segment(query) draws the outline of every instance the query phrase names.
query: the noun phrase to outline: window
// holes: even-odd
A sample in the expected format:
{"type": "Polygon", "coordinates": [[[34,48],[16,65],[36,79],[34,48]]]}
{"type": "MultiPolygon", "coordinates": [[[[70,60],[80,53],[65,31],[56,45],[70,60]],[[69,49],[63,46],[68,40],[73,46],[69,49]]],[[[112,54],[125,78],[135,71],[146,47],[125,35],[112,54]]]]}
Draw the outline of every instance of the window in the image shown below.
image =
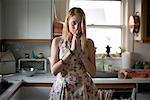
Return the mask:
{"type": "Polygon", "coordinates": [[[92,39],[94,42],[97,49],[96,52],[96,54],[102,53],[106,53],[106,47],[108,44],[111,48],[111,54],[116,54],[114,53],[119,52],[119,46],[123,45],[122,44],[121,41],[122,43],[122,19],[123,19],[121,15],[122,15],[122,2],[119,0],[82,0],[70,0],[69,7],[70,8],[75,7],[79,7],[83,9],[86,15],[87,29],[87,37],[92,39]]]}

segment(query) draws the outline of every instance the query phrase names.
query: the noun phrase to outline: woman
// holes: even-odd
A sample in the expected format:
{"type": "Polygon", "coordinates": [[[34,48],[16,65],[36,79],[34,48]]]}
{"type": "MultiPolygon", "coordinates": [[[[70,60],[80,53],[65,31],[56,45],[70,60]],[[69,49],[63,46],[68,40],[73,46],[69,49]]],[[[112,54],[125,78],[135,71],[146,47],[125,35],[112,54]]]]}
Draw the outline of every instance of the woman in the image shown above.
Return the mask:
{"type": "Polygon", "coordinates": [[[54,38],[52,42],[51,57],[51,72],[55,75],[57,75],[57,78],[52,87],[51,90],[49,99],[52,100],[97,100],[98,98],[98,91],[92,80],[92,78],[95,74],[96,73],[95,54],[95,49],[94,44],[92,40],[86,38],[86,29],[85,14],[81,8],[77,8],[75,7],[71,9],[70,9],[66,17],[64,26],[62,34],[62,35],[63,36],[54,38]]]}

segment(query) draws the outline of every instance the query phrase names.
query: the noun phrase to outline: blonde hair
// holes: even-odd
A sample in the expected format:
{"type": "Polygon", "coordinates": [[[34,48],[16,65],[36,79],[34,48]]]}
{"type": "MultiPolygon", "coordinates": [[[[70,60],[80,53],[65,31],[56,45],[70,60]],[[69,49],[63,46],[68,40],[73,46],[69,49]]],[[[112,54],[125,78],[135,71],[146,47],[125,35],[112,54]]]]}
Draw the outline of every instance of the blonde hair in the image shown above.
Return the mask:
{"type": "Polygon", "coordinates": [[[86,20],[85,15],[84,11],[80,8],[74,7],[72,8],[71,8],[66,16],[64,25],[62,33],[63,38],[67,41],[69,41],[69,40],[71,37],[71,35],[69,31],[69,19],[74,16],[77,15],[79,15],[81,18],[81,33],[82,31],[81,40],[81,45],[83,52],[86,46],[86,23],[85,18],[86,20]]]}

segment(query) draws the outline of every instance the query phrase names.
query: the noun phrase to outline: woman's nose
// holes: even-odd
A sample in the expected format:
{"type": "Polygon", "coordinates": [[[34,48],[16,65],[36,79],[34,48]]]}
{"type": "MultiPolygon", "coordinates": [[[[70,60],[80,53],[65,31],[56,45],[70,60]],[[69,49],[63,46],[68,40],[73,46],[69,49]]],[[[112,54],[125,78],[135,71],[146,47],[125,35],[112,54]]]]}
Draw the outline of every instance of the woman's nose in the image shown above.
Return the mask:
{"type": "Polygon", "coordinates": [[[80,24],[76,24],[75,29],[78,30],[80,29],[80,24]]]}

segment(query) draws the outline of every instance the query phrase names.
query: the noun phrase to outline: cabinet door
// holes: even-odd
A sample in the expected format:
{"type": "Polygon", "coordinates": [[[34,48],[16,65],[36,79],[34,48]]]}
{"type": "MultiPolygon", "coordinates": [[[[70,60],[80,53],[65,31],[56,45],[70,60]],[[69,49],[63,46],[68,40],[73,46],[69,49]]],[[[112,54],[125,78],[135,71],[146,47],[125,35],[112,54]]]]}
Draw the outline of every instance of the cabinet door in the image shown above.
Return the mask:
{"type": "Polygon", "coordinates": [[[49,96],[50,88],[51,87],[21,87],[11,98],[11,100],[47,100],[49,96]]]}
{"type": "Polygon", "coordinates": [[[150,42],[150,1],[148,0],[135,0],[135,13],[138,12],[138,14],[140,17],[140,29],[139,33],[136,33],[134,38],[136,38],[134,39],[140,42],[150,42]]]}
{"type": "Polygon", "coordinates": [[[16,39],[20,38],[20,39],[24,38],[28,38],[27,31],[27,0],[6,0],[4,1],[5,9],[5,20],[4,25],[5,29],[4,36],[5,39],[16,39]]]}
{"type": "MultiPolygon", "coordinates": [[[[2,20],[3,16],[2,11],[2,0],[0,0],[0,39],[2,39],[2,20]]],[[[1,45],[1,41],[0,43],[1,45]]]]}
{"type": "Polygon", "coordinates": [[[51,5],[52,3],[51,2],[53,1],[49,0],[29,0],[29,13],[28,11],[29,17],[28,15],[29,19],[28,23],[29,27],[28,25],[29,31],[29,39],[50,39],[51,35],[50,37],[51,33],[50,35],[51,31],[51,5]]]}
{"type": "Polygon", "coordinates": [[[143,38],[144,37],[143,41],[144,40],[146,42],[150,42],[150,0],[142,0],[143,14],[143,22],[145,26],[143,28],[146,30],[143,30],[144,34],[143,38]]]}
{"type": "Polygon", "coordinates": [[[53,12],[51,10],[52,0],[6,0],[4,1],[5,13],[5,24],[4,22],[5,28],[4,38],[7,39],[50,39],[51,37],[51,31],[52,27],[51,21],[52,17],[51,13],[53,12]]]}

